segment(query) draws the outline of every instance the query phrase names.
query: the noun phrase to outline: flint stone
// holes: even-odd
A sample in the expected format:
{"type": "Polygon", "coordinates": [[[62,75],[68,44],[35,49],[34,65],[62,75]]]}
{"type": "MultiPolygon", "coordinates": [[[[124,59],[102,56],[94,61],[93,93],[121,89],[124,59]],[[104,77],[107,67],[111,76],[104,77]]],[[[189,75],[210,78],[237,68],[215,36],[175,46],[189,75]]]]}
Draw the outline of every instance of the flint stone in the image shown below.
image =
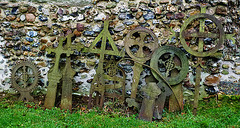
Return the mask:
{"type": "Polygon", "coordinates": [[[39,15],[39,20],[43,22],[48,20],[48,18],[42,15],[39,15]]]}
{"type": "Polygon", "coordinates": [[[148,13],[144,15],[143,16],[144,19],[147,20],[154,19],[155,17],[154,13],[152,11],[148,11],[148,13]]]}
{"type": "Polygon", "coordinates": [[[77,31],[81,32],[84,31],[84,25],[79,23],[77,23],[76,27],[77,31]]]}
{"type": "Polygon", "coordinates": [[[25,14],[22,14],[20,17],[21,22],[22,21],[25,21],[26,17],[25,14]]]}
{"type": "Polygon", "coordinates": [[[117,25],[114,29],[114,31],[119,32],[124,30],[125,28],[124,24],[121,24],[117,25]]]}
{"type": "Polygon", "coordinates": [[[101,32],[102,31],[102,27],[101,29],[98,25],[94,25],[92,29],[94,32],[101,32]]]}
{"type": "Polygon", "coordinates": [[[28,12],[31,13],[35,13],[37,11],[36,7],[32,6],[29,6],[28,8],[28,12]]]}
{"type": "Polygon", "coordinates": [[[19,12],[24,13],[28,11],[28,8],[24,6],[20,6],[19,8],[19,12]]]}
{"type": "Polygon", "coordinates": [[[227,15],[228,14],[227,9],[227,7],[223,6],[219,6],[216,8],[216,12],[214,13],[221,15],[227,15]]]}
{"type": "Polygon", "coordinates": [[[18,13],[18,7],[13,7],[15,8],[12,8],[11,14],[13,15],[17,15],[18,13]]]}
{"type": "Polygon", "coordinates": [[[210,75],[206,77],[204,83],[206,86],[217,86],[220,82],[220,76],[219,76],[210,75]]]}
{"type": "Polygon", "coordinates": [[[93,31],[85,31],[84,30],[83,35],[88,36],[92,36],[96,33],[93,31]]]}
{"type": "Polygon", "coordinates": [[[0,1],[0,6],[6,5],[9,4],[8,1],[2,1],[1,3],[0,1]]]}
{"type": "Polygon", "coordinates": [[[134,24],[134,21],[130,21],[129,20],[122,22],[127,25],[131,25],[134,24]]]}
{"type": "Polygon", "coordinates": [[[102,21],[106,19],[108,17],[103,13],[101,13],[97,15],[94,19],[96,21],[102,21]]]}
{"type": "Polygon", "coordinates": [[[76,21],[80,21],[84,20],[85,16],[84,18],[84,15],[80,14],[79,15],[76,19],[78,20],[76,21]]]}
{"type": "Polygon", "coordinates": [[[160,0],[159,3],[161,4],[165,4],[170,2],[170,0],[160,0]]]}
{"type": "Polygon", "coordinates": [[[240,75],[240,69],[235,68],[237,69],[234,70],[235,74],[240,75]]]}
{"type": "Polygon", "coordinates": [[[27,37],[25,39],[30,42],[33,42],[34,41],[33,38],[27,37]]]}
{"type": "Polygon", "coordinates": [[[39,34],[35,31],[31,31],[27,32],[27,35],[30,37],[34,37],[38,35],[39,34]]]}
{"type": "Polygon", "coordinates": [[[34,14],[28,13],[26,15],[26,20],[29,22],[34,22],[36,17],[35,18],[34,14]]]}

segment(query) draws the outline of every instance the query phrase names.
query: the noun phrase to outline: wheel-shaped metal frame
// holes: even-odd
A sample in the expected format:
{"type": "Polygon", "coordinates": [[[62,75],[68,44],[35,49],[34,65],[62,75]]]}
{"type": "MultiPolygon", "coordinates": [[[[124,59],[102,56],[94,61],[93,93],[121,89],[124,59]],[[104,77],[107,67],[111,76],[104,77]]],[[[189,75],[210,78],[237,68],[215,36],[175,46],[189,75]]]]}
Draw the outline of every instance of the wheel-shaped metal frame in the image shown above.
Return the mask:
{"type": "MultiPolygon", "coordinates": [[[[163,76],[163,78],[167,80],[167,82],[171,85],[175,85],[181,82],[186,76],[188,72],[189,68],[188,60],[184,52],[177,48],[172,46],[164,46],[157,49],[152,56],[150,63],[150,66],[163,76]],[[166,70],[165,71],[161,71],[160,67],[159,69],[159,64],[160,64],[165,67],[166,70]],[[173,76],[170,75],[173,70],[177,70],[179,72],[173,76]],[[180,64],[177,64],[178,63],[180,64]]],[[[152,69],[152,73],[157,80],[161,80],[161,79],[158,74],[154,71],[152,69]]]]}
{"type": "Polygon", "coordinates": [[[155,34],[150,30],[146,28],[140,27],[137,28],[132,30],[127,34],[127,35],[124,41],[124,46],[126,50],[126,51],[131,58],[138,61],[143,62],[144,62],[150,59],[151,57],[151,56],[155,50],[156,49],[158,48],[158,40],[155,34]],[[133,46],[138,46],[138,50],[134,53],[131,48],[133,46]],[[149,50],[151,51],[146,51],[149,50]]]}
{"type": "MultiPolygon", "coordinates": [[[[218,19],[211,15],[203,13],[199,13],[201,14],[194,15],[189,18],[186,20],[181,28],[180,35],[180,39],[183,46],[186,51],[195,56],[202,57],[209,56],[214,53],[218,50],[219,50],[222,44],[223,44],[224,38],[224,34],[223,27],[221,23],[218,19]],[[192,33],[188,33],[185,31],[187,27],[190,23],[196,19],[203,19],[205,18],[209,19],[215,23],[217,28],[218,28],[219,33],[203,32],[192,33]],[[187,37],[205,38],[215,38],[219,39],[215,47],[214,47],[208,51],[204,51],[200,52],[201,51],[196,51],[190,48],[186,42],[185,39],[187,37]]],[[[198,44],[198,46],[202,45],[204,44],[198,44]]],[[[205,26],[205,21],[203,23],[205,26]]]]}
{"type": "Polygon", "coordinates": [[[25,92],[30,91],[37,86],[37,85],[39,78],[39,73],[38,68],[34,65],[36,64],[34,64],[29,61],[23,61],[13,67],[11,77],[11,82],[13,87],[17,90],[21,92],[25,92]],[[25,87],[21,87],[17,82],[18,81],[24,82],[23,83],[25,87]],[[31,78],[35,79],[30,83],[28,82],[30,78],[31,78]],[[29,74],[28,70],[30,69],[32,72],[33,73],[29,74]],[[20,71],[20,75],[19,73],[20,71]]]}

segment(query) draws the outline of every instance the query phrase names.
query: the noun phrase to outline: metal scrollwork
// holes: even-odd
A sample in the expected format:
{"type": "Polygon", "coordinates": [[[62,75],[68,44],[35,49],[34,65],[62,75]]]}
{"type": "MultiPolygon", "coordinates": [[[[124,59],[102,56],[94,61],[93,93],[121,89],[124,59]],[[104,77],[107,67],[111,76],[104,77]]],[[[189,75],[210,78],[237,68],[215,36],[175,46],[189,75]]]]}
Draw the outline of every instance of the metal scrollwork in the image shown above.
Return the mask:
{"type": "MultiPolygon", "coordinates": [[[[169,46],[164,46],[159,48],[158,48],[154,53],[150,62],[151,67],[155,69],[158,69],[159,73],[161,73],[163,77],[167,80],[170,85],[174,85],[177,84],[183,80],[186,76],[187,75],[189,66],[187,57],[185,55],[181,50],[175,47],[169,46]],[[176,74],[173,75],[172,73],[174,72],[178,72],[176,76],[176,74]]],[[[155,78],[159,80],[160,79],[162,79],[154,72],[152,72],[155,78]]]]}
{"type": "Polygon", "coordinates": [[[15,89],[19,91],[21,95],[20,94],[19,100],[23,100],[32,101],[33,99],[33,98],[30,94],[31,91],[37,86],[39,78],[39,74],[40,74],[38,70],[37,66],[29,61],[23,61],[13,67],[12,71],[11,80],[12,85],[15,89]]]}

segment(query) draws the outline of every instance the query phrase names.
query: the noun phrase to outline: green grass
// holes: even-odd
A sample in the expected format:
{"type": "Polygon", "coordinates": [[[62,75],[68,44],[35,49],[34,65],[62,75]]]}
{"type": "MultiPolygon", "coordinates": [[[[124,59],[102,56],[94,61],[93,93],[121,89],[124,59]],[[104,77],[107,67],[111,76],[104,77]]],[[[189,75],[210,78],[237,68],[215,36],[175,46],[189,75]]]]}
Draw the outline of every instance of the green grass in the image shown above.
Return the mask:
{"type": "Polygon", "coordinates": [[[136,119],[137,113],[129,116],[123,110],[117,109],[112,110],[106,108],[102,110],[97,109],[85,110],[81,109],[75,110],[72,112],[60,110],[59,108],[54,108],[51,110],[46,109],[46,110],[43,109],[36,104],[32,103],[14,102],[10,99],[2,99],[0,102],[0,127],[30,127],[34,128],[38,127],[42,128],[63,127],[79,127],[88,128],[111,127],[124,128],[128,127],[132,128],[133,127],[165,127],[170,128],[168,127],[184,128],[188,127],[195,128],[206,128],[210,127],[216,128],[231,127],[240,128],[240,101],[234,101],[224,100],[217,102],[213,99],[207,102],[205,101],[200,102],[199,107],[198,115],[193,117],[192,112],[192,107],[185,105],[183,112],[173,113],[165,112],[161,121],[148,122],[136,119]]]}

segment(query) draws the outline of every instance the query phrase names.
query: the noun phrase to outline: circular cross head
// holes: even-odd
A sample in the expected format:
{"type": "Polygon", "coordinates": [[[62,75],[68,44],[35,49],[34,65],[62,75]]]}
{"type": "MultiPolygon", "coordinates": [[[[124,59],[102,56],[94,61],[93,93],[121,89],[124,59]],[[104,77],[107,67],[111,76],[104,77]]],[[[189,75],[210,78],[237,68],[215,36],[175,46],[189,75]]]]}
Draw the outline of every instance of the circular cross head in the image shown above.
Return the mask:
{"type": "Polygon", "coordinates": [[[153,54],[154,50],[158,48],[158,40],[155,34],[150,30],[145,28],[139,27],[138,28],[131,30],[127,35],[124,41],[124,46],[126,50],[126,51],[131,58],[138,61],[143,62],[144,62],[150,59],[152,54],[153,54]]]}
{"type": "MultiPolygon", "coordinates": [[[[183,52],[179,49],[175,47],[169,46],[164,46],[157,49],[152,56],[150,63],[150,66],[154,69],[160,74],[161,74],[164,79],[171,85],[175,85],[181,82],[186,76],[188,72],[189,68],[188,60],[184,52],[183,52]]],[[[156,72],[152,70],[152,73],[157,80],[161,80],[161,78],[156,72]]]]}
{"type": "Polygon", "coordinates": [[[186,20],[181,28],[180,35],[180,39],[183,46],[186,51],[195,56],[202,57],[209,56],[219,50],[224,40],[224,33],[222,25],[218,19],[211,15],[203,13],[199,13],[201,14],[194,15],[189,18],[186,20]]]}
{"type": "Polygon", "coordinates": [[[30,91],[35,87],[36,87],[39,79],[39,75],[38,68],[32,63],[28,61],[24,61],[14,66],[12,70],[11,79],[12,86],[17,90],[21,92],[25,92],[30,91]]]}

